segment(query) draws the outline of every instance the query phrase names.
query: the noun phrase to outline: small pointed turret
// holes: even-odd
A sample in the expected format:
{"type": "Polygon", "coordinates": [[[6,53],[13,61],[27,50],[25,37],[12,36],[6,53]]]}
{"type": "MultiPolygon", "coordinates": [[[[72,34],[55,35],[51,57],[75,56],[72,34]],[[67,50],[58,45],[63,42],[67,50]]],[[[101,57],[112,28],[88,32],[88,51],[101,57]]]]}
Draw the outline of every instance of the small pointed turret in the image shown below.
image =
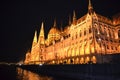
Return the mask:
{"type": "Polygon", "coordinates": [[[73,13],[73,22],[76,21],[76,15],[74,10],[73,13]]]}
{"type": "Polygon", "coordinates": [[[58,26],[56,24],[56,20],[55,18],[53,27],[54,27],[58,26]]]}
{"type": "Polygon", "coordinates": [[[71,25],[71,16],[69,14],[69,25],[71,25]]]}
{"type": "Polygon", "coordinates": [[[34,36],[32,46],[33,48],[37,43],[37,32],[36,30],[34,36]]]}
{"type": "Polygon", "coordinates": [[[89,14],[93,13],[93,8],[91,2],[91,0],[89,0],[88,9],[89,14]]]}
{"type": "Polygon", "coordinates": [[[63,30],[62,23],[61,21],[60,29],[61,33],[63,30]]]}
{"type": "Polygon", "coordinates": [[[44,27],[43,22],[42,22],[40,31],[38,43],[41,44],[45,44],[45,40],[44,33],[44,27]]]}

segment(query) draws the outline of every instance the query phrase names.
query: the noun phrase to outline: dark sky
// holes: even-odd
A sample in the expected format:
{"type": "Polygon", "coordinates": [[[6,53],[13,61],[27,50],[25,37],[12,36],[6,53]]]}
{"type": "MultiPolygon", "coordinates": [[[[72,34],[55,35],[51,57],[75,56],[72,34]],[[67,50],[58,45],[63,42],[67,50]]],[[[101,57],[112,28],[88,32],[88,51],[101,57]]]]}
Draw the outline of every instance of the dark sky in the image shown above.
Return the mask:
{"type": "MultiPolygon", "coordinates": [[[[39,31],[41,24],[42,20],[44,22],[45,32],[46,32],[46,34],[53,24],[54,18],[55,20],[56,18],[58,27],[60,27],[61,22],[63,25],[63,26],[68,24],[68,16],[71,15],[71,17],[74,9],[76,12],[77,18],[79,18],[86,14],[87,13],[88,1],[89,0],[2,0],[4,1],[0,1],[0,36],[0,61],[13,62],[17,62],[20,60],[24,59],[26,51],[31,48],[31,45],[34,33],[35,30],[39,31]]],[[[92,0],[93,7],[96,13],[100,14],[104,16],[110,17],[110,18],[114,15],[120,12],[120,0],[92,0]]]]}

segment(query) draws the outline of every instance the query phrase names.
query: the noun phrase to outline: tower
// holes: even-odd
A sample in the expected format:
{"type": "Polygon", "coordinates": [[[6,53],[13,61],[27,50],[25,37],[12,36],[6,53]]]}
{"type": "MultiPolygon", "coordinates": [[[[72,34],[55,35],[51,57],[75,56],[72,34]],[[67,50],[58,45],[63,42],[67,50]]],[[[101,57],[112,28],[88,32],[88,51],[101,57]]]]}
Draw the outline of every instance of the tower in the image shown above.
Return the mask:
{"type": "Polygon", "coordinates": [[[76,20],[76,15],[74,10],[73,12],[73,22],[77,21],[76,20]]]}
{"type": "Polygon", "coordinates": [[[89,14],[93,13],[93,7],[91,3],[91,0],[89,0],[88,8],[88,12],[89,14]]]}
{"type": "Polygon", "coordinates": [[[44,26],[43,22],[42,22],[40,31],[38,43],[40,45],[44,45],[45,43],[44,30],[44,26]]]}
{"type": "Polygon", "coordinates": [[[34,38],[33,37],[32,49],[35,45],[36,47],[37,41],[37,31],[35,31],[34,38]]]}
{"type": "Polygon", "coordinates": [[[38,47],[39,47],[38,52],[39,57],[38,55],[39,59],[40,62],[39,63],[43,63],[41,61],[45,60],[44,59],[43,56],[45,56],[44,53],[45,46],[45,42],[44,29],[44,25],[42,21],[40,32],[39,34],[38,47]]]}
{"type": "Polygon", "coordinates": [[[69,25],[71,25],[71,16],[69,14],[69,25]]]}

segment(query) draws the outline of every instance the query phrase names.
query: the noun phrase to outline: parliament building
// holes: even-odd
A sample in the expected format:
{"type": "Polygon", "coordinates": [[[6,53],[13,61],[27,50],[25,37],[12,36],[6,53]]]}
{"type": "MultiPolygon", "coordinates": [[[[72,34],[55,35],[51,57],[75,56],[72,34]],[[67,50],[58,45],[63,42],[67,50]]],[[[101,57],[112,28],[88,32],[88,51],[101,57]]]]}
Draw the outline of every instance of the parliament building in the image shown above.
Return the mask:
{"type": "Polygon", "coordinates": [[[111,62],[112,58],[112,55],[120,54],[120,14],[113,16],[113,18],[111,19],[96,13],[94,10],[90,0],[89,1],[88,6],[88,10],[86,14],[82,17],[78,19],[76,19],[76,15],[74,10],[73,15],[72,21],[69,21],[69,25],[65,26],[64,29],[59,30],[57,27],[56,22],[55,20],[54,23],[54,24],[49,31],[49,32],[46,39],[45,38],[44,28],[44,24],[42,21],[40,32],[38,38],[37,35],[37,31],[35,31],[35,33],[32,44],[31,50],[26,53],[26,55],[24,63],[27,64],[86,64],[90,62],[95,63],[106,63],[111,62]]]}

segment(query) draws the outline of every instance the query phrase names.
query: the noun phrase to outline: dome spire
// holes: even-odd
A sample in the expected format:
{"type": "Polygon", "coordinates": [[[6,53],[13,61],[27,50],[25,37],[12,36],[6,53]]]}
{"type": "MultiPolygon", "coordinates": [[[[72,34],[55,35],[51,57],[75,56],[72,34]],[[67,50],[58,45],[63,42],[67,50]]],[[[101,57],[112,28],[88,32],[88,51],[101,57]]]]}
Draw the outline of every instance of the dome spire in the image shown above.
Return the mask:
{"type": "Polygon", "coordinates": [[[71,16],[69,14],[69,25],[71,25],[71,16]]]}
{"type": "Polygon", "coordinates": [[[90,14],[93,13],[93,7],[91,3],[91,0],[89,0],[88,9],[88,11],[90,14]]]}
{"type": "Polygon", "coordinates": [[[45,40],[44,33],[44,25],[42,21],[40,32],[39,36],[39,40],[38,43],[40,44],[44,44],[45,42],[44,38],[45,40]]]}
{"type": "Polygon", "coordinates": [[[73,22],[76,21],[76,15],[74,10],[73,13],[73,22]]]}
{"type": "Polygon", "coordinates": [[[56,24],[56,20],[55,18],[53,27],[54,27],[58,26],[56,24]]]}

